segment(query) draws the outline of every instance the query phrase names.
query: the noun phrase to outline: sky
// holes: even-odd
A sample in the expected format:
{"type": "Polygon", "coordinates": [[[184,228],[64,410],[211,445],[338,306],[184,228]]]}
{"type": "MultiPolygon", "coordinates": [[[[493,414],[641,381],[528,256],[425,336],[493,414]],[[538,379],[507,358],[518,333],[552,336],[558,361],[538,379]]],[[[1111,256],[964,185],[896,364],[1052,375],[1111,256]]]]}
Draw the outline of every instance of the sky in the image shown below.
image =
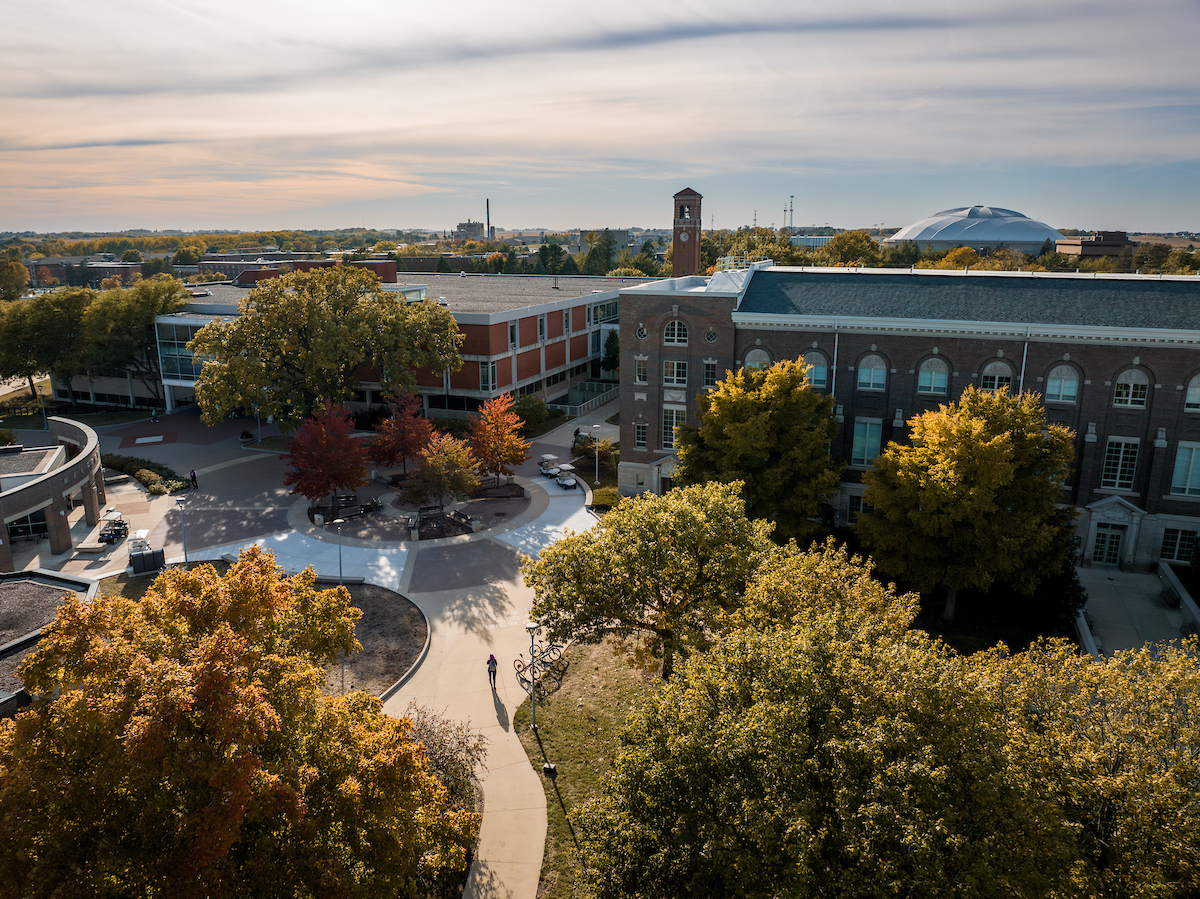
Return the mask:
{"type": "Polygon", "coordinates": [[[1013,209],[1058,228],[1200,231],[1200,17],[1199,0],[1006,0],[859,0],[853,4],[783,0],[569,3],[529,0],[520,4],[277,0],[0,0],[0,230],[432,228],[483,218],[490,198],[492,224],[502,228],[669,228],[672,194],[687,186],[702,193],[704,227],[763,225],[903,226],[947,208],[981,204],[1013,209]]]}

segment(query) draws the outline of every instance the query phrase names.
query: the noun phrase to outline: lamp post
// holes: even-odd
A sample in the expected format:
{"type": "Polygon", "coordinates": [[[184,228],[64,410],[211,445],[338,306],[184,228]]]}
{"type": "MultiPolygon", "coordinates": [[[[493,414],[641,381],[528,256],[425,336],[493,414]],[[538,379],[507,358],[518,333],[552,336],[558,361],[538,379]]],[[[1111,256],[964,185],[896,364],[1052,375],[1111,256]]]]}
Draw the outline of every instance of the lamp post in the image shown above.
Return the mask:
{"type": "Polygon", "coordinates": [[[534,652],[535,644],[534,645],[535,634],[539,626],[535,621],[529,621],[526,626],[530,636],[531,641],[530,664],[529,670],[530,674],[531,718],[531,729],[535,732],[537,731],[536,716],[536,672],[534,652]]]}
{"type": "Polygon", "coordinates": [[[180,512],[181,527],[185,570],[189,567],[186,540],[186,526],[183,511],[184,511],[185,497],[176,497],[176,501],[180,512]]]}
{"type": "Polygon", "coordinates": [[[343,586],[342,542],[341,535],[342,526],[344,523],[344,519],[338,518],[332,522],[338,526],[338,542],[339,574],[339,586],[343,586]]]}
{"type": "Polygon", "coordinates": [[[600,484],[598,470],[598,454],[600,435],[600,424],[593,424],[593,438],[595,454],[595,479],[594,486],[599,488],[600,484]]]}

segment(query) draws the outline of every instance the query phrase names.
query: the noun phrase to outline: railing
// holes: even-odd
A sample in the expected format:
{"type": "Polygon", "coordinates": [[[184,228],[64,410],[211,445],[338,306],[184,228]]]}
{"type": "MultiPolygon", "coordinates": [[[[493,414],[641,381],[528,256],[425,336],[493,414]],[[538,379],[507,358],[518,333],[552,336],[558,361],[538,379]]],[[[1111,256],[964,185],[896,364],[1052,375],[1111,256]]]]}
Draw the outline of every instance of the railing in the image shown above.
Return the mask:
{"type": "Polygon", "coordinates": [[[547,408],[552,410],[561,411],[569,418],[577,417],[593,410],[616,398],[619,393],[619,387],[615,387],[579,405],[547,404],[547,408]]]}

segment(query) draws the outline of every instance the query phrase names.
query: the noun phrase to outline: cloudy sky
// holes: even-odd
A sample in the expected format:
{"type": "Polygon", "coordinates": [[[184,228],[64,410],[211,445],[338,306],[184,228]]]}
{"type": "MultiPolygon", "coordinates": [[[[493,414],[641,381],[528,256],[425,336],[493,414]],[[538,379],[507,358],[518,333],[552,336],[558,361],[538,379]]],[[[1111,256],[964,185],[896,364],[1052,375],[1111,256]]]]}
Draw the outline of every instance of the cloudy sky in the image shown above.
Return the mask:
{"type": "Polygon", "coordinates": [[[980,203],[1012,208],[1057,227],[1200,230],[1200,4],[1195,0],[1006,0],[862,0],[840,3],[785,0],[568,3],[531,0],[519,4],[276,0],[0,0],[0,230],[412,227],[446,228],[483,216],[486,197],[499,227],[666,227],[674,192],[689,185],[702,193],[705,226],[783,225],[783,208],[793,196],[795,225],[901,226],[945,208],[980,203]]]}

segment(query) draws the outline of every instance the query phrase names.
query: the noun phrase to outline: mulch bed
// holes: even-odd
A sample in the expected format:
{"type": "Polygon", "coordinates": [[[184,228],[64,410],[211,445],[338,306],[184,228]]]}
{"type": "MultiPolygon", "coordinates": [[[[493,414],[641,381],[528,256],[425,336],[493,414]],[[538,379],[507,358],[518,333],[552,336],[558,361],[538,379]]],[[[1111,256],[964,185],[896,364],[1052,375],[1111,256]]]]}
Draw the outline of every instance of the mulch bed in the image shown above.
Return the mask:
{"type": "MultiPolygon", "coordinates": [[[[65,593],[63,588],[21,581],[0,584],[0,646],[44,627],[52,622],[65,593]]],[[[16,673],[16,669],[33,647],[0,658],[0,689],[12,693],[18,692],[24,686],[16,673]]]]}
{"type": "MultiPolygon", "coordinates": [[[[362,652],[345,660],[345,688],[362,690],[377,696],[397,682],[415,663],[426,641],[428,627],[425,618],[414,604],[399,594],[385,588],[373,585],[348,585],[353,604],[364,613],[356,626],[356,635],[363,648],[362,652]]],[[[342,688],[342,667],[334,664],[327,674],[324,690],[327,695],[339,694],[342,688]]]]}

